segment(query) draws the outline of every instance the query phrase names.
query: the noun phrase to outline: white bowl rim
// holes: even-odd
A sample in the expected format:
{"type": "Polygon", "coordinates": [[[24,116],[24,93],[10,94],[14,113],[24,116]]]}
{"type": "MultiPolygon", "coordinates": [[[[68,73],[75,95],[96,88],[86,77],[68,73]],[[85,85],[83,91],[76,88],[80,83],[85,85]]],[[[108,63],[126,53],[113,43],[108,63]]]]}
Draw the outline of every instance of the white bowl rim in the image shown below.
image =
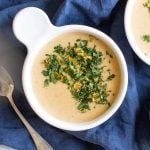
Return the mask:
{"type": "MultiPolygon", "coordinates": [[[[84,32],[84,31],[91,34],[94,33],[92,34],[98,33],[100,37],[106,40],[109,44],[113,46],[113,48],[118,55],[118,56],[115,57],[120,57],[120,60],[123,60],[120,63],[122,70],[122,75],[123,79],[122,83],[122,94],[120,91],[120,96],[118,100],[114,100],[118,102],[116,104],[114,101],[115,106],[114,104],[107,112],[103,114],[95,120],[90,121],[92,122],[84,123],[77,123],[79,124],[72,123],[68,123],[63,121],[57,120],[59,119],[54,118],[42,110],[38,105],[34,103],[33,98],[34,100],[33,94],[31,99],[31,92],[29,95],[29,91],[32,89],[29,89],[29,85],[27,82],[28,79],[27,78],[28,71],[27,71],[30,64],[30,60],[32,56],[31,52],[27,57],[23,68],[23,86],[25,93],[25,94],[27,97],[27,99],[33,109],[38,115],[41,118],[48,123],[56,127],[66,130],[77,131],[86,130],[92,128],[101,124],[111,117],[117,110],[121,104],[124,99],[125,95],[127,89],[128,77],[127,69],[125,61],[121,52],[117,45],[107,36],[103,33],[97,30],[86,26],[74,25],[69,25],[71,26],[67,26],[61,27],[65,30],[69,31],[69,27],[71,31],[72,30],[75,29],[81,31],[79,32],[84,32]],[[124,77],[123,75],[124,73],[124,77]],[[36,108],[38,107],[38,109],[36,108]]],[[[61,31],[63,30],[62,28],[61,31]]],[[[64,33],[66,33],[65,31],[64,33]]]]}

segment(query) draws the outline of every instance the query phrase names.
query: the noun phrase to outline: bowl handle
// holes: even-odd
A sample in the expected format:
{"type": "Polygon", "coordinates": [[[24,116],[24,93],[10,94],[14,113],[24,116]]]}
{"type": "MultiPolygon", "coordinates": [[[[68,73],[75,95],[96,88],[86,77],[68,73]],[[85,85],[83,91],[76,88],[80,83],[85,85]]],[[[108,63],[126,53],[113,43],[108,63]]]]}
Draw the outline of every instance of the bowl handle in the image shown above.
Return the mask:
{"type": "Polygon", "coordinates": [[[18,40],[24,44],[25,44],[29,51],[36,43],[37,41],[38,40],[49,32],[49,30],[53,30],[53,28],[56,28],[50,21],[48,17],[41,9],[34,7],[27,7],[18,12],[13,21],[13,31],[18,40]]]}

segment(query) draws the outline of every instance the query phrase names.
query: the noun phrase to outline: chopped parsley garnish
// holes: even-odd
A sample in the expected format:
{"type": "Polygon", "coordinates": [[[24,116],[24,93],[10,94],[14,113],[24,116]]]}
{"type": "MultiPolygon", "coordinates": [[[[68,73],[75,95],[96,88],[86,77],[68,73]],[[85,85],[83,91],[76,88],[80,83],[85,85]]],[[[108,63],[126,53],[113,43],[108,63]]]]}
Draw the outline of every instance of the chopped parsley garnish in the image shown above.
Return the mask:
{"type": "Polygon", "coordinates": [[[142,37],[143,41],[148,42],[149,44],[150,40],[150,35],[143,35],[142,37]]]}
{"type": "Polygon", "coordinates": [[[114,79],[115,78],[115,74],[112,74],[108,76],[107,80],[109,81],[114,79]]]}
{"type": "MultiPolygon", "coordinates": [[[[77,39],[75,43],[72,46],[69,42],[67,46],[68,47],[64,47],[60,44],[54,47],[53,54],[49,55],[50,54],[46,54],[43,62],[44,66],[44,70],[42,72],[43,76],[45,76],[44,86],[50,86],[50,83],[56,84],[59,81],[67,85],[72,95],[76,100],[78,105],[76,108],[82,112],[87,112],[85,111],[90,110],[90,105],[88,105],[92,102],[96,104],[102,104],[110,106],[110,104],[108,100],[108,96],[111,94],[110,89],[108,89],[107,82],[109,82],[115,78],[115,75],[110,73],[111,69],[108,69],[109,74],[105,81],[103,75],[105,66],[102,66],[103,56],[102,52],[96,50],[96,46],[92,47],[88,47],[88,40],[85,40],[77,39]]],[[[112,55],[107,52],[111,58],[112,58],[112,55]]]]}
{"type": "MultiPolygon", "coordinates": [[[[143,35],[142,37],[143,41],[147,42],[148,44],[150,41],[150,34],[146,34],[148,35],[143,35]]],[[[144,3],[143,6],[147,8],[150,14],[150,0],[146,0],[148,1],[144,3]]]]}

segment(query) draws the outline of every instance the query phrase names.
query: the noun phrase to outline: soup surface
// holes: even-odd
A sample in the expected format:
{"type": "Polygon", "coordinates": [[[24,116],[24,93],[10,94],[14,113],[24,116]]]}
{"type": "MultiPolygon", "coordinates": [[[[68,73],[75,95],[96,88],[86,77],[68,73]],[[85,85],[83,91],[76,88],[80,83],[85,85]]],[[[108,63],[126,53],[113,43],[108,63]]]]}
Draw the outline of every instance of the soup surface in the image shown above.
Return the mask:
{"type": "Polygon", "coordinates": [[[134,7],[133,8],[132,20],[131,21],[132,25],[132,29],[136,43],[137,43],[143,53],[150,59],[150,1],[148,0],[136,0],[135,3],[134,7]]]}
{"type": "Polygon", "coordinates": [[[64,121],[71,122],[85,122],[90,121],[96,118],[102,114],[109,108],[108,105],[102,104],[96,104],[92,102],[88,105],[90,105],[90,109],[83,113],[77,109],[78,102],[73,96],[69,90],[66,84],[63,83],[59,81],[55,84],[51,83],[50,82],[48,86],[44,87],[44,83],[45,77],[41,72],[42,72],[44,68],[44,64],[42,63],[45,58],[45,54],[52,54],[55,46],[59,44],[60,44],[64,47],[66,47],[70,41],[70,45],[73,45],[76,41],[78,39],[90,41],[88,43],[89,48],[90,47],[94,47],[94,45],[96,46],[96,50],[102,52],[103,56],[102,57],[102,62],[99,66],[104,68],[103,73],[104,79],[110,75],[110,72],[116,75],[114,79],[110,81],[106,81],[107,87],[110,93],[108,97],[108,100],[111,105],[115,99],[120,88],[120,84],[121,80],[120,75],[120,70],[118,62],[110,47],[109,47],[102,42],[104,41],[99,40],[96,38],[90,35],[83,33],[77,32],[73,32],[75,33],[70,33],[64,34],[58,37],[57,37],[45,45],[39,52],[35,58],[33,65],[32,77],[33,87],[34,92],[37,98],[37,99],[43,108],[45,110],[50,114],[64,121]]]}

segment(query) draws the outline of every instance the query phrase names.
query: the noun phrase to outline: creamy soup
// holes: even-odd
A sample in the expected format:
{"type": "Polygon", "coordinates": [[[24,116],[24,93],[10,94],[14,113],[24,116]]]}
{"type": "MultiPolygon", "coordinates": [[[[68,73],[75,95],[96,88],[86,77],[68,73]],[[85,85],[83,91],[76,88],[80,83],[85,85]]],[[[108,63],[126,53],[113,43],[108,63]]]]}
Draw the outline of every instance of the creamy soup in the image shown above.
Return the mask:
{"type": "Polygon", "coordinates": [[[66,47],[70,41],[70,45],[73,45],[76,41],[77,39],[81,39],[89,41],[88,43],[88,47],[92,47],[96,46],[96,51],[101,51],[103,55],[102,58],[102,64],[99,66],[104,67],[103,74],[104,81],[111,73],[115,74],[115,78],[113,78],[113,80],[106,82],[107,86],[108,89],[110,93],[108,97],[108,100],[110,104],[112,104],[116,97],[120,87],[120,83],[121,81],[119,65],[115,55],[113,53],[110,47],[109,47],[103,43],[103,41],[97,39],[90,35],[84,33],[74,32],[75,33],[70,33],[64,34],[56,38],[45,45],[40,51],[36,57],[36,58],[33,64],[32,80],[33,84],[33,89],[37,98],[37,99],[45,111],[59,119],[69,122],[85,122],[90,121],[96,118],[102,114],[108,109],[109,109],[108,105],[102,104],[96,104],[92,102],[88,105],[90,105],[90,110],[85,111],[87,112],[82,112],[77,109],[78,102],[73,96],[69,90],[66,84],[63,83],[58,81],[57,83],[53,84],[54,83],[49,83],[49,85],[45,87],[44,88],[44,84],[45,76],[41,73],[44,68],[43,61],[45,58],[45,54],[52,54],[55,46],[60,44],[64,47],[66,47]]]}
{"type": "Polygon", "coordinates": [[[132,25],[132,29],[134,36],[135,39],[142,52],[149,58],[150,58],[150,0],[148,5],[148,0],[136,0],[135,3],[135,4],[133,8],[132,20],[131,21],[132,25]],[[149,9],[148,7],[149,4],[149,9]]]}

